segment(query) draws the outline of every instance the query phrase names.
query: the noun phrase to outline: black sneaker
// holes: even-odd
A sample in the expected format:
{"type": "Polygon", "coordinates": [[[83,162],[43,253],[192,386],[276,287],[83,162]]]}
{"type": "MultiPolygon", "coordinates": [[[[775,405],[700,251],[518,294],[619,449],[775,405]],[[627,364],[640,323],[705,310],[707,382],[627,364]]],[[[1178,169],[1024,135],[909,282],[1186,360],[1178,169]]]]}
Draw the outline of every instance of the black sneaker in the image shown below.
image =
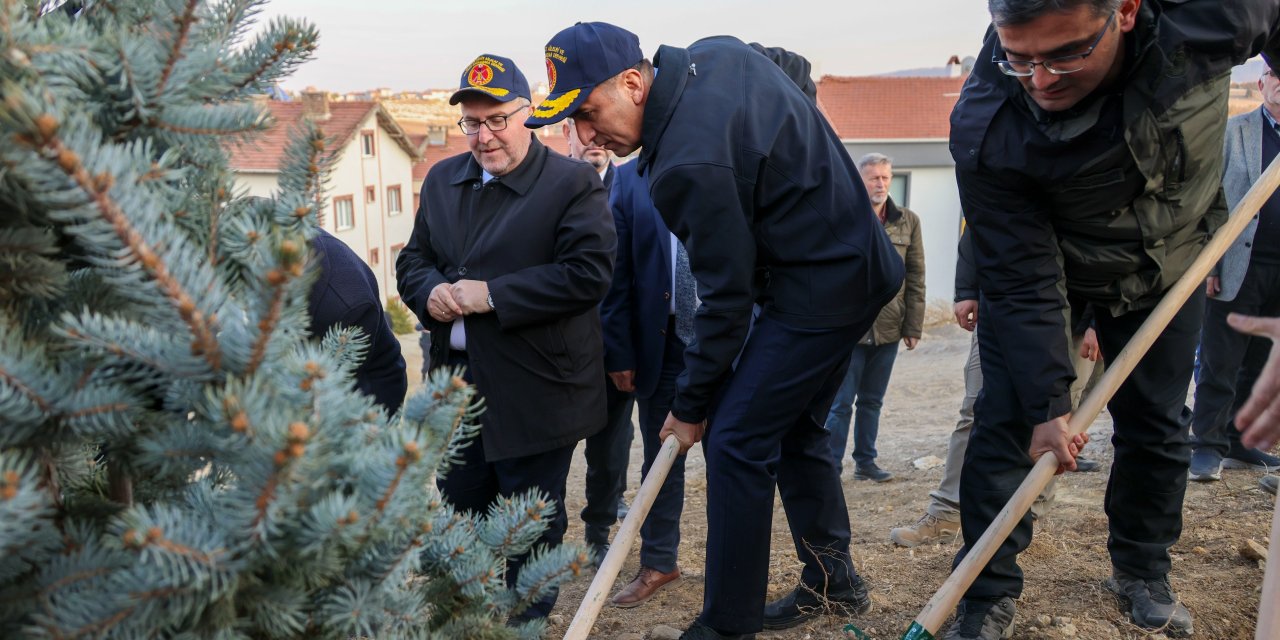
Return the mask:
{"type": "Polygon", "coordinates": [[[865,464],[855,464],[854,478],[857,480],[870,480],[878,483],[889,481],[893,476],[893,474],[880,468],[873,462],[865,464]]]}
{"type": "Polygon", "coordinates": [[[942,640],[1004,640],[1012,637],[1016,607],[1012,597],[1003,597],[995,600],[963,598],[957,607],[955,620],[942,640]]]}
{"type": "Polygon", "coordinates": [[[800,584],[788,594],[764,605],[763,627],[768,630],[777,630],[791,628],[820,615],[829,614],[852,617],[867,613],[871,607],[870,597],[865,586],[860,577],[854,575],[851,586],[840,590],[829,590],[823,598],[819,589],[800,584]]]}
{"type": "Polygon", "coordinates": [[[1144,579],[1116,570],[1104,583],[1105,587],[1129,603],[1133,620],[1136,625],[1149,630],[1162,632],[1171,637],[1185,637],[1193,634],[1192,614],[1175,598],[1166,575],[1156,579],[1144,579]]]}
{"type": "Polygon", "coordinates": [[[1280,487],[1280,476],[1270,475],[1262,477],[1259,481],[1259,487],[1270,494],[1275,495],[1280,487]]]}
{"type": "Polygon", "coordinates": [[[755,634],[722,634],[698,621],[695,620],[688,629],[681,634],[680,640],[755,640],[755,634]]]}
{"type": "Polygon", "coordinates": [[[597,568],[599,568],[610,549],[610,544],[607,542],[587,542],[587,546],[592,558],[593,565],[597,568]]]}
{"type": "Polygon", "coordinates": [[[1189,471],[1189,479],[1193,481],[1206,482],[1220,480],[1223,463],[1222,457],[1214,451],[1206,449],[1193,450],[1189,471]]]}
{"type": "Polygon", "coordinates": [[[1228,452],[1223,461],[1223,467],[1227,469],[1243,469],[1267,472],[1280,470],[1280,458],[1266,453],[1258,449],[1251,449],[1235,448],[1228,452]]]}

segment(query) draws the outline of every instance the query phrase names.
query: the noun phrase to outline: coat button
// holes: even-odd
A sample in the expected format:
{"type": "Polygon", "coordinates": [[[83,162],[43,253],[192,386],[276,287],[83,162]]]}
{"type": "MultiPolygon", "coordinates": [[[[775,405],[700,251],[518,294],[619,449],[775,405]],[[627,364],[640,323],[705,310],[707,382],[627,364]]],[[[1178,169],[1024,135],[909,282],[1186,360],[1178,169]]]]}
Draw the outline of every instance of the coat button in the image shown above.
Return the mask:
{"type": "Polygon", "coordinates": [[[666,333],[665,329],[662,329],[658,332],[662,335],[665,336],[667,332],[666,333]]]}
{"type": "Polygon", "coordinates": [[[460,276],[464,276],[467,275],[468,271],[466,267],[465,266],[459,268],[458,272],[460,276]]]}
{"type": "Polygon", "coordinates": [[[479,191],[482,187],[481,183],[477,182],[473,182],[473,191],[479,191]]]}
{"type": "Polygon", "coordinates": [[[1247,242],[1243,245],[1247,248],[1249,248],[1251,247],[1251,243],[1249,242],[1247,242]]]}
{"type": "Polygon", "coordinates": [[[671,294],[668,290],[668,292],[664,292],[664,300],[670,300],[671,298],[671,294]]]}

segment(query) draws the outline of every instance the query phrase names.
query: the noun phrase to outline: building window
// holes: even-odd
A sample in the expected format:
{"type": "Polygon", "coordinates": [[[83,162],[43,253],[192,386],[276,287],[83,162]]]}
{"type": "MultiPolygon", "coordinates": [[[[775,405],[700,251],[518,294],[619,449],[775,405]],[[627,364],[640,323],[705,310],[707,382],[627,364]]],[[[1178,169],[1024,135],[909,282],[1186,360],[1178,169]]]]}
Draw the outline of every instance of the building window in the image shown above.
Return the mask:
{"type": "Polygon", "coordinates": [[[354,209],[352,196],[342,196],[334,199],[335,225],[336,229],[340,231],[354,228],[354,209]]]}
{"type": "Polygon", "coordinates": [[[420,206],[420,193],[415,192],[413,196],[413,209],[415,213],[419,210],[420,206]]]}
{"type": "Polygon", "coordinates": [[[373,131],[361,131],[361,139],[362,155],[366,157],[371,157],[375,155],[375,137],[373,131]]]}
{"type": "Polygon", "coordinates": [[[909,199],[910,173],[894,173],[892,177],[890,187],[890,196],[897,205],[903,207],[909,207],[909,199]]]}
{"type": "Polygon", "coordinates": [[[401,195],[401,190],[399,185],[387,188],[386,199],[386,203],[388,215],[395,215],[402,212],[401,195]]]}
{"type": "Polygon", "coordinates": [[[390,247],[390,257],[393,264],[395,264],[398,260],[398,258],[405,245],[404,243],[400,243],[390,247]]]}
{"type": "Polygon", "coordinates": [[[376,198],[376,188],[372,186],[367,186],[365,190],[365,200],[367,204],[374,203],[376,198]]]}
{"type": "Polygon", "coordinates": [[[369,256],[369,264],[372,266],[377,266],[379,263],[379,248],[371,248],[369,256]]]}

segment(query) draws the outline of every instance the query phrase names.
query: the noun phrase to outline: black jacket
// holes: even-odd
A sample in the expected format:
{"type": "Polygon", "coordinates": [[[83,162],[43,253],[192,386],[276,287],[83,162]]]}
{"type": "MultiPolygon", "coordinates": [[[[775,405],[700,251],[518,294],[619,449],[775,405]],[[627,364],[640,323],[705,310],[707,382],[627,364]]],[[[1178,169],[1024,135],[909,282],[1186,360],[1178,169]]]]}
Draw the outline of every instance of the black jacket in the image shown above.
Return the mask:
{"type": "Polygon", "coordinates": [[[424,182],[413,234],[397,261],[398,287],[405,302],[432,331],[432,362],[444,362],[449,345],[450,324],[434,321],[424,307],[433,287],[462,279],[487,281],[496,311],[466,316],[467,354],[476,387],[485,400],[481,436],[487,461],[530,455],[569,445],[598,431],[606,421],[602,336],[597,306],[610,286],[616,237],[604,187],[592,166],[548,151],[535,137],[525,160],[509,174],[482,184],[481,169],[469,152],[448,158],[432,169],[424,182]]]}
{"type": "Polygon", "coordinates": [[[997,332],[1028,423],[1036,424],[1070,412],[1069,385],[1073,375],[1062,312],[1066,290],[1101,313],[1118,314],[1152,307],[1187,269],[1226,214],[1220,187],[1228,70],[1265,48],[1280,63],[1279,4],[1274,0],[1148,0],[1141,5],[1135,29],[1125,36],[1125,64],[1119,86],[1109,93],[1097,92],[1068,112],[1044,113],[1030,100],[1017,80],[1001,74],[990,59],[1004,56],[994,30],[989,31],[977,64],[952,114],[951,141],[963,209],[973,236],[973,252],[984,307],[980,321],[997,332]]]}
{"type": "Polygon", "coordinates": [[[754,302],[784,323],[806,328],[848,327],[870,318],[896,293],[903,279],[903,265],[872,210],[857,169],[818,108],[775,62],[735,38],[723,36],[701,40],[686,49],[661,46],[654,60],[659,71],[650,90],[644,112],[640,169],[648,175],[654,203],[669,227],[686,246],[702,303],[695,318],[696,338],[685,354],[686,372],[679,378],[672,413],[681,420],[697,422],[705,418],[710,400],[745,341],[754,302]]]}
{"type": "Polygon", "coordinates": [[[346,245],[323,229],[317,229],[317,234],[310,242],[320,274],[309,295],[310,333],[318,339],[323,337],[331,327],[358,327],[369,340],[369,346],[364,359],[355,372],[356,387],[362,392],[371,396],[390,413],[397,411],[404,400],[407,388],[406,366],[401,354],[400,345],[387,320],[381,301],[377,281],[367,265],[346,245]]]}

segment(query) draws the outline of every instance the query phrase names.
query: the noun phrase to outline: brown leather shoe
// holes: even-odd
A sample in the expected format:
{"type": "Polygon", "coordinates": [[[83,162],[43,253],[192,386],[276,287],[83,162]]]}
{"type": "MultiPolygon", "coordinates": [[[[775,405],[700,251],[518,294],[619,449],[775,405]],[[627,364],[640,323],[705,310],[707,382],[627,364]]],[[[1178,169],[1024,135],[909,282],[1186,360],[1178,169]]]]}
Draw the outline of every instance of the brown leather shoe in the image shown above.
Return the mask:
{"type": "Polygon", "coordinates": [[[647,601],[663,586],[678,579],[681,575],[678,566],[669,573],[662,573],[655,569],[642,566],[637,576],[616,595],[610,600],[615,607],[626,608],[635,607],[647,601]]]}

